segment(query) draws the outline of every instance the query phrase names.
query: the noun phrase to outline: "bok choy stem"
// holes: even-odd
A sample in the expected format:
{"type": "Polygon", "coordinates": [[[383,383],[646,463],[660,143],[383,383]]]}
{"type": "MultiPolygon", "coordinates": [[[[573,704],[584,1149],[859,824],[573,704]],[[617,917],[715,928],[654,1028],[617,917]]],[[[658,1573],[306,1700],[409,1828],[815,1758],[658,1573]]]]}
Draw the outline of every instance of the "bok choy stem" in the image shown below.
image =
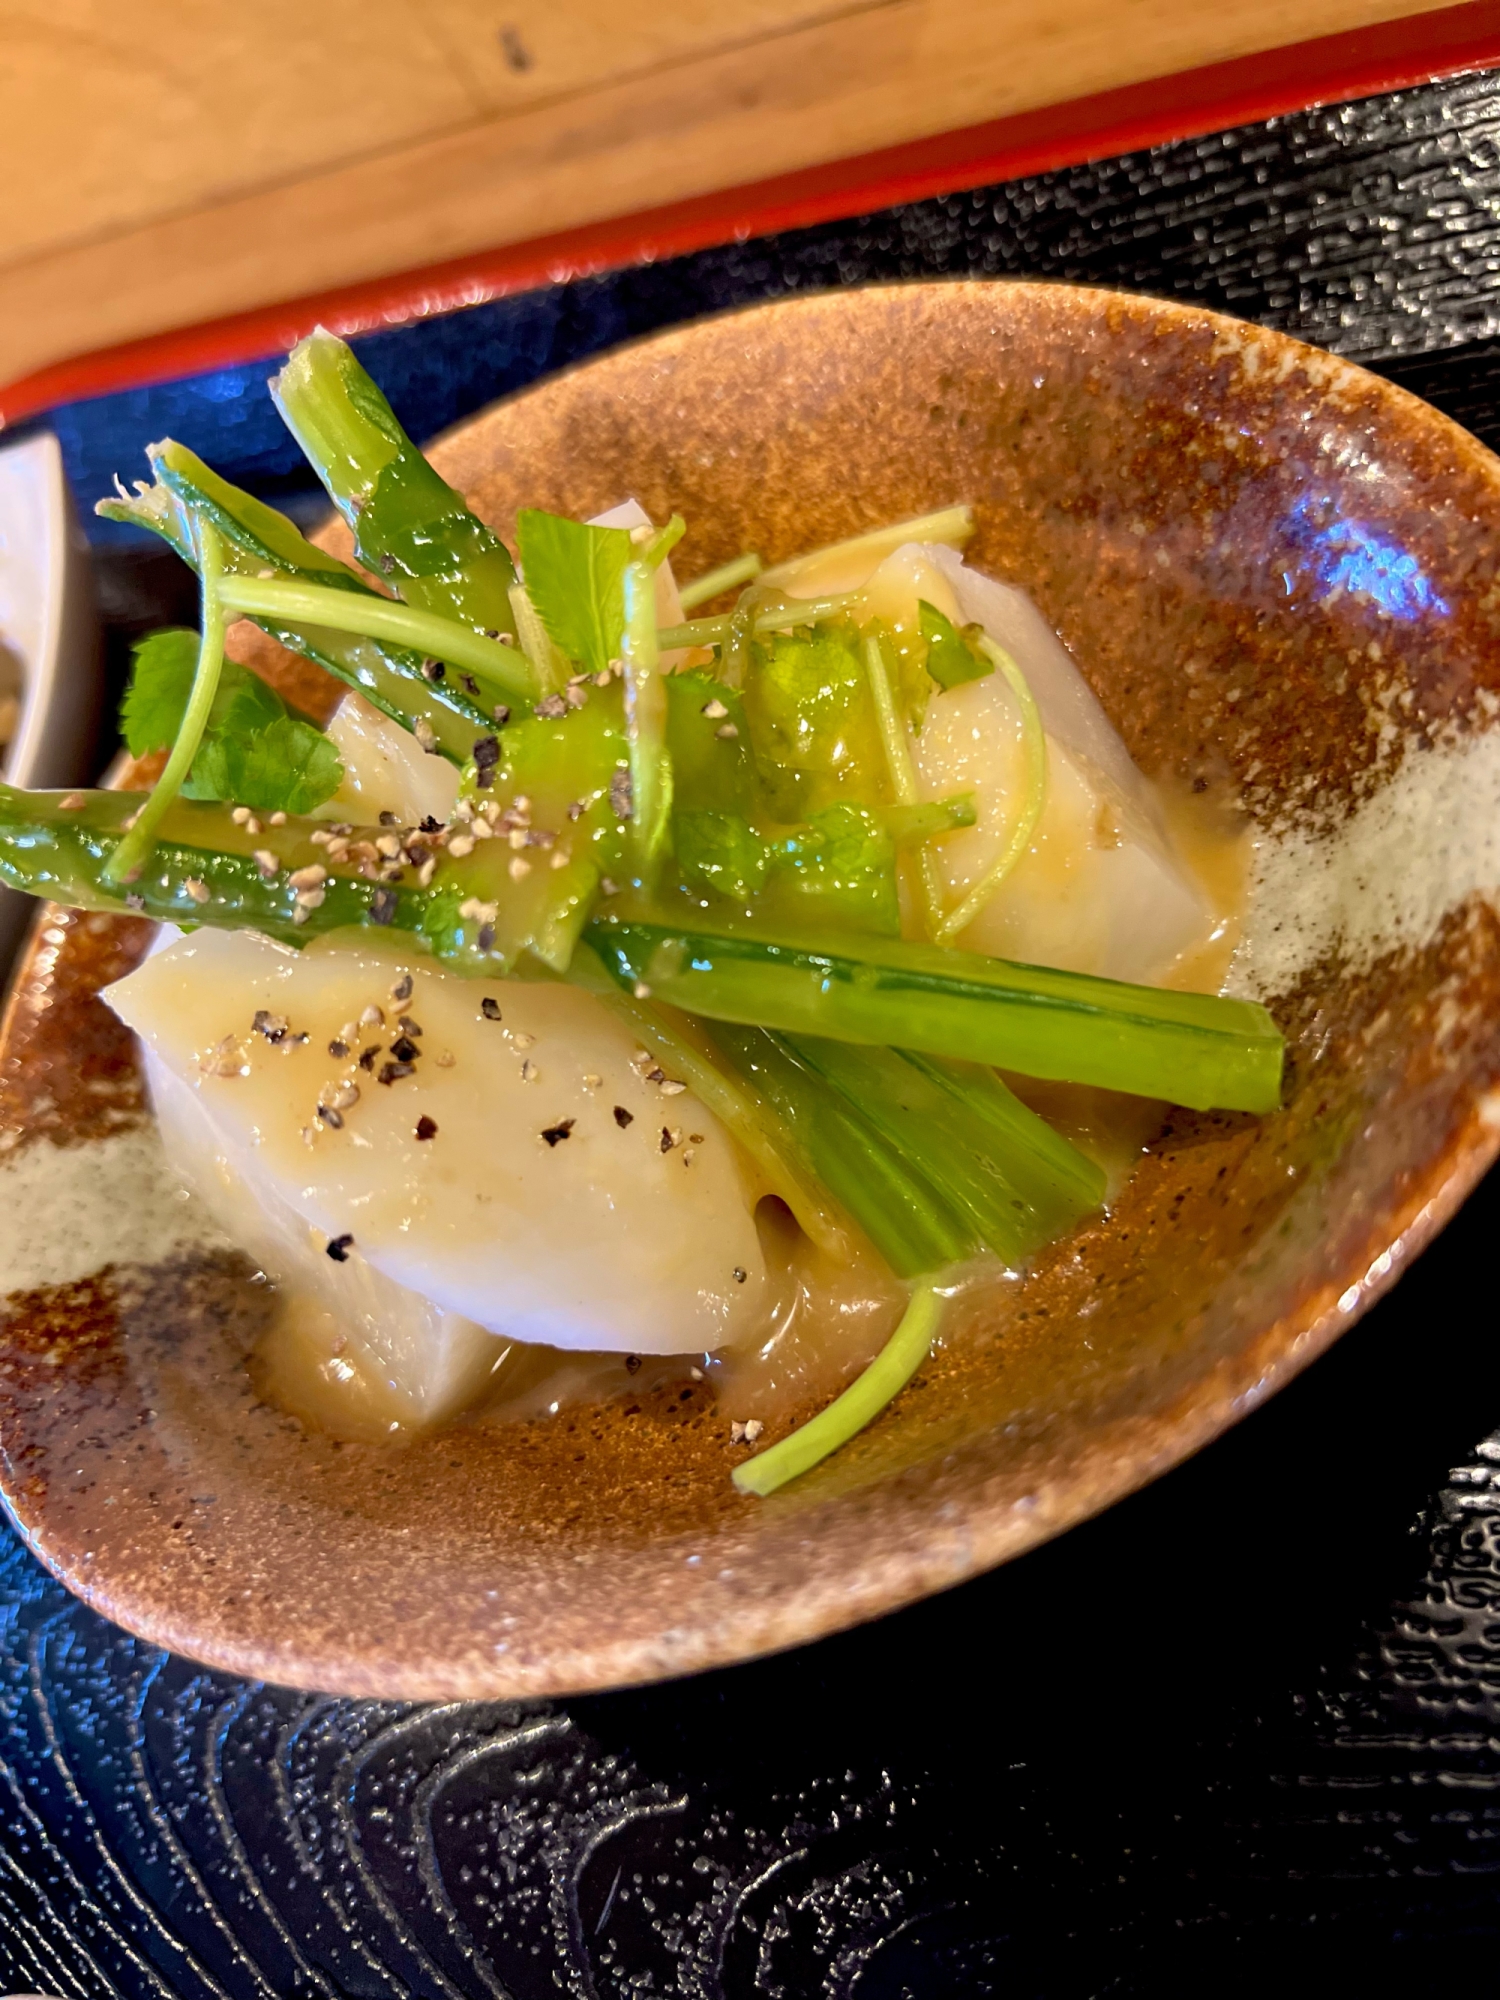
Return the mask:
{"type": "Polygon", "coordinates": [[[655,618],[655,572],[645,561],[629,563],[624,574],[625,628],[623,646],[625,709],[631,785],[631,843],[639,878],[648,884],[660,860],[669,828],[672,786],[666,739],[667,700],[660,665],[655,618]]]}
{"type": "Polygon", "coordinates": [[[102,875],[107,886],[123,885],[136,879],[150,856],[161,821],[177,797],[198,753],[218,688],[223,666],[225,627],[221,594],[224,559],[223,543],[215,527],[205,520],[198,525],[198,550],[201,581],[201,636],[197,663],[186,712],[163,771],[122,840],[106,862],[102,875]]]}
{"type": "MultiPolygon", "coordinates": [[[[907,728],[896,702],[883,647],[877,634],[866,635],[864,646],[867,677],[873,699],[892,793],[896,806],[910,809],[918,804],[918,788],[907,728]]],[[[936,934],[942,918],[934,859],[924,848],[917,857],[918,880],[921,892],[923,929],[930,938],[936,934]]]]}
{"type": "Polygon", "coordinates": [[[941,1320],[943,1301],[931,1284],[918,1285],[899,1324],[880,1354],[833,1403],[792,1433],[733,1470],[732,1479],[739,1492],[765,1497],[812,1468],[868,1425],[907,1384],[929,1354],[941,1320]]]}

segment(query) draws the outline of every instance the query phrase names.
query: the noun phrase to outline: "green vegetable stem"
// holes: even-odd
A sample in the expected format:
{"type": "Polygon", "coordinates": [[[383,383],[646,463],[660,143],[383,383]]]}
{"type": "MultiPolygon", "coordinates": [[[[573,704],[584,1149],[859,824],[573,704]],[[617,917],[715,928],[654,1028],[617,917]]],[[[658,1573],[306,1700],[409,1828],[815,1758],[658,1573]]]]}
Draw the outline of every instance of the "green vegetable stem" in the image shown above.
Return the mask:
{"type": "Polygon", "coordinates": [[[269,387],[277,408],[354,534],[359,561],[370,572],[388,578],[408,604],[494,635],[515,632],[509,592],[517,577],[509,553],[408,438],[382,393],[344,342],[320,328],[296,346],[269,387]]]}

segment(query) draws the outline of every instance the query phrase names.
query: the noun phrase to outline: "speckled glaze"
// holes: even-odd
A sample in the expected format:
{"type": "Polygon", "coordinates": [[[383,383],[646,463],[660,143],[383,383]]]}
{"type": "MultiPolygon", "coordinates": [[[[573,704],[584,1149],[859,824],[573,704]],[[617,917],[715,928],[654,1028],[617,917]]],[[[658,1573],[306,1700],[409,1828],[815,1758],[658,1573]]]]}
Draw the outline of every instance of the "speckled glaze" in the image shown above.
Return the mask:
{"type": "MultiPolygon", "coordinates": [[[[386,1697],[543,1695],[678,1674],[790,1645],[904,1603],[1035,1545],[1150,1479],[1236,1420],[1338,1337],[1453,1211],[1496,1151],[1491,1092],[1500,1073],[1500,924],[1479,900],[1452,911],[1434,935],[1352,978],[1336,962],[1313,966],[1274,1005],[1290,1043],[1287,1107],[1271,1120],[1175,1114],[1112,1214],[1051,1251],[1002,1300],[972,1301],[898,1404],[834,1460],[764,1504],[734,1494],[727,1420],[709,1401],[632,1397],[531,1425],[463,1428],[402,1446],[338,1445],[256,1401],[242,1358],[267,1312],[265,1292],[233,1256],[114,1270],[7,1301],[0,1337],[0,1473],[8,1503],[41,1557],[95,1606],[131,1629],[216,1666],[287,1683],[386,1697]]],[[[1063,287],[962,283],[838,293],[699,324],[609,356],[488,412],[441,443],[436,461],[504,533],[519,503],[592,513],[627,495],[691,521],[695,568],[754,545],[770,558],[964,497],[977,503],[976,565],[1028,588],[1067,642],[1147,774],[1232,789],[1264,826],[1313,800],[1326,819],[1357,800],[1382,754],[1378,718],[1395,713],[1408,744],[1481,726],[1500,677],[1500,465],[1460,430],[1391,386],[1297,343],[1195,310],[1063,287]],[[1352,586],[1318,536],[1355,517],[1398,561],[1408,599],[1352,586]]],[[[129,1040],[93,994],[141,950],[142,926],[50,913],[22,971],[4,1035],[1,1110],[11,1143],[87,1146],[141,1114],[129,1040]]]]}

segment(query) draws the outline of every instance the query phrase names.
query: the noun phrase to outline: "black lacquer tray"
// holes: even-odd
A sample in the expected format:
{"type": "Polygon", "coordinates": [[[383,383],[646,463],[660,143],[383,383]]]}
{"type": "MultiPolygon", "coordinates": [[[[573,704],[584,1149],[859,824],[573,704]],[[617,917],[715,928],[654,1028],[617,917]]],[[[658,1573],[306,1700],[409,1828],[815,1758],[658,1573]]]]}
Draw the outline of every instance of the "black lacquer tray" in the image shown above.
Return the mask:
{"type": "MultiPolygon", "coordinates": [[[[687,1683],[548,1706],[403,1707],[329,1700],[233,1682],[135,1643],[81,1609],[0,1529],[0,1989],[70,1996],[567,1996],[903,2000],[1266,1992],[1270,1986],[1424,1992],[1492,1975],[1500,1933],[1500,1430],[1500,1372],[1488,1259],[1500,1222],[1500,1184],[1492,1177],[1411,1275],[1329,1357],[1199,1459],[1061,1542],[946,1597],[796,1654],[687,1683]]],[[[1500,75],[1435,86],[512,299],[362,344],[410,428],[422,435],[560,364],[672,321],[789,290],[904,275],[1033,273],[1181,295],[1289,330],[1379,368],[1500,444],[1500,75]]],[[[249,368],[70,406],[52,415],[85,502],[167,431],[283,504],[310,505],[249,368]]],[[[185,575],[149,549],[102,535],[95,547],[117,675],[136,631],[194,610],[185,575]]]]}

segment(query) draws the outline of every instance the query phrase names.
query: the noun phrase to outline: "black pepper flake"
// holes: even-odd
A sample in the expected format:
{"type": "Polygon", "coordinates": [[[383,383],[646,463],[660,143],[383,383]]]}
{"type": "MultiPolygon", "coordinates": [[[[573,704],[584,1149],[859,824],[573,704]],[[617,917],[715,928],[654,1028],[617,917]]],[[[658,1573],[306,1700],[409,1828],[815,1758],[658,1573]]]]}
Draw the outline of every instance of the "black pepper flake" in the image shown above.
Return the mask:
{"type": "Polygon", "coordinates": [[[393,890],[386,888],[381,888],[372,895],[368,908],[368,914],[371,921],[379,925],[388,925],[393,921],[397,907],[397,898],[393,890]]]}
{"type": "Polygon", "coordinates": [[[260,1034],[272,1044],[278,1044],[286,1038],[289,1026],[284,1019],[264,1009],[256,1010],[252,1023],[252,1031],[260,1034]]]}
{"type": "Polygon", "coordinates": [[[464,672],[460,677],[462,684],[471,697],[477,700],[481,692],[480,686],[474,676],[464,672]]]}
{"type": "Polygon", "coordinates": [[[349,1055],[349,1047],[342,1039],[334,1038],[328,1044],[328,1052],[331,1056],[341,1059],[349,1055]]]}
{"type": "Polygon", "coordinates": [[[409,999],[414,989],[413,977],[410,973],[406,973],[391,987],[389,997],[393,1002],[402,1003],[409,999]]]}
{"type": "Polygon", "coordinates": [[[348,1252],[355,1240],[352,1234],[344,1233],[329,1240],[326,1248],[328,1256],[333,1260],[341,1263],[347,1260],[348,1252]]]}
{"type": "Polygon", "coordinates": [[[735,1282],[741,1284],[746,1282],[747,1273],[743,1267],[734,1267],[732,1274],[735,1282]]]}
{"type": "Polygon", "coordinates": [[[542,1131],[540,1136],[553,1148],[561,1141],[569,1137],[576,1121],[570,1117],[542,1131]]]}
{"type": "Polygon", "coordinates": [[[378,1073],[377,1080],[380,1084],[389,1086],[398,1080],[415,1073],[415,1065],[407,1061],[397,1060],[384,1062],[378,1073]]]}
{"type": "Polygon", "coordinates": [[[316,1108],[316,1115],[321,1122],[333,1129],[338,1130],[343,1128],[344,1121],[340,1112],[331,1105],[320,1104],[316,1108]]]}
{"type": "Polygon", "coordinates": [[[509,722],[511,715],[511,708],[505,704],[498,704],[491,711],[493,721],[502,728],[509,722]]]}
{"type": "Polygon", "coordinates": [[[442,832],[442,824],[433,815],[426,815],[420,823],[419,831],[425,834],[432,835],[442,832]]]}
{"type": "Polygon", "coordinates": [[[372,1070],[375,1062],[381,1053],[380,1045],[369,1045],[363,1050],[358,1058],[359,1066],[366,1071],[372,1070]]]}
{"type": "Polygon", "coordinates": [[[420,1038],[423,1032],[421,1026],[408,1015],[402,1014],[398,1019],[398,1026],[403,1034],[420,1038]]]}
{"type": "Polygon", "coordinates": [[[498,1001],[491,996],[486,995],[481,1000],[481,1012],[486,1019],[499,1022],[502,1018],[502,1011],[498,1001]]]}
{"type": "Polygon", "coordinates": [[[491,786],[500,758],[499,739],[493,735],[488,735],[475,741],[472,748],[473,759],[476,767],[476,786],[481,789],[487,789],[491,786]]]}
{"type": "Polygon", "coordinates": [[[429,682],[438,682],[444,679],[446,671],[444,663],[433,658],[428,658],[423,660],[421,667],[422,677],[429,682]]]}
{"type": "Polygon", "coordinates": [[[672,1150],[674,1143],[673,1135],[668,1127],[662,1126],[660,1134],[660,1152],[665,1155],[672,1150]]]}
{"type": "Polygon", "coordinates": [[[392,811],[384,810],[379,813],[379,824],[384,827],[399,827],[402,823],[400,816],[392,811]]]}
{"type": "Polygon", "coordinates": [[[635,1116],[628,1109],[620,1105],[616,1105],[613,1109],[613,1114],[616,1124],[623,1130],[633,1122],[635,1116]]]}
{"type": "Polygon", "coordinates": [[[495,926],[491,923],[486,923],[480,927],[476,937],[476,947],[482,953],[487,953],[494,948],[496,933],[495,926]]]}
{"type": "Polygon", "coordinates": [[[625,1357],[624,1364],[627,1372],[632,1375],[638,1373],[642,1365],[642,1357],[636,1354],[630,1354],[625,1357]]]}
{"type": "Polygon", "coordinates": [[[424,1115],[419,1118],[415,1131],[415,1138],[419,1141],[429,1141],[437,1134],[438,1127],[435,1121],[429,1116],[424,1115]]]}
{"type": "Polygon", "coordinates": [[[610,779],[609,796],[611,808],[618,819],[627,820],[632,816],[633,798],[630,771],[625,767],[613,772],[610,779]]]}
{"type": "Polygon", "coordinates": [[[381,572],[388,575],[393,573],[396,568],[396,559],[390,552],[382,552],[377,559],[377,565],[381,572]]]}
{"type": "Polygon", "coordinates": [[[390,1045],[390,1052],[399,1064],[411,1066],[420,1054],[417,1044],[407,1036],[402,1035],[390,1045]]]}

